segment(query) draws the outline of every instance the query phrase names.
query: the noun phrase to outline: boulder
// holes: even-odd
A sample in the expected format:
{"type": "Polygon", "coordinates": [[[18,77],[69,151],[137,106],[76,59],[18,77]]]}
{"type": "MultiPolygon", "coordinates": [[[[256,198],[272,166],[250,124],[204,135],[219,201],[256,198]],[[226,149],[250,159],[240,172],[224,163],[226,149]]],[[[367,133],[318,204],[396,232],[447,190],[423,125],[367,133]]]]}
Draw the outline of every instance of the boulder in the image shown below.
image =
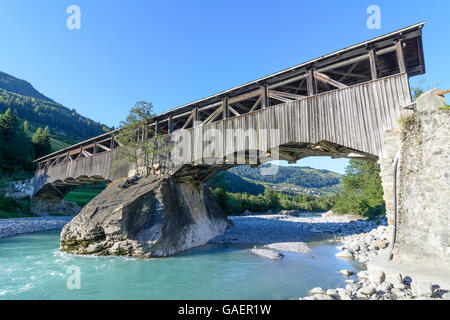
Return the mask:
{"type": "Polygon", "coordinates": [[[313,295],[320,294],[325,294],[325,291],[320,287],[316,287],[312,289],[308,292],[313,295]]]}
{"type": "Polygon", "coordinates": [[[341,251],[336,254],[335,256],[339,258],[346,259],[353,259],[353,255],[349,250],[345,249],[341,251]]]}
{"type": "Polygon", "coordinates": [[[281,260],[284,256],[284,255],[276,251],[268,249],[262,249],[254,248],[250,251],[253,253],[262,257],[267,258],[273,260],[281,260]]]}
{"type": "Polygon", "coordinates": [[[282,215],[287,215],[298,216],[300,213],[300,211],[296,210],[281,210],[279,214],[282,215]]]}
{"type": "Polygon", "coordinates": [[[338,294],[337,290],[333,289],[328,289],[326,292],[327,295],[333,296],[337,296],[338,294]]]}
{"type": "Polygon", "coordinates": [[[360,245],[358,243],[354,242],[349,245],[349,251],[350,249],[353,253],[354,252],[360,251],[360,245]]]}
{"type": "Polygon", "coordinates": [[[387,274],[386,280],[394,285],[399,284],[403,284],[402,277],[400,273],[392,273],[388,275],[387,274]]]}
{"type": "Polygon", "coordinates": [[[347,284],[346,285],[346,289],[352,291],[352,292],[356,291],[360,288],[360,284],[358,283],[349,283],[347,284]]]}
{"type": "Polygon", "coordinates": [[[427,282],[418,281],[414,281],[411,283],[411,287],[412,291],[416,296],[421,297],[432,297],[433,295],[433,287],[431,283],[427,282]]]}
{"type": "Polygon", "coordinates": [[[190,182],[178,183],[171,177],[145,177],[123,189],[119,187],[119,183],[113,183],[88,203],[76,217],[62,229],[60,243],[60,251],[77,254],[112,255],[121,255],[145,258],[169,256],[184,250],[205,244],[212,238],[225,232],[229,222],[226,214],[216,202],[209,189],[199,182],[190,182]]]}
{"type": "Polygon", "coordinates": [[[337,288],[336,290],[339,296],[351,296],[352,291],[347,289],[341,288],[337,288]]]}
{"type": "Polygon", "coordinates": [[[368,279],[369,275],[367,271],[361,271],[357,273],[357,277],[361,279],[368,279]]]}
{"type": "Polygon", "coordinates": [[[445,293],[444,293],[441,298],[443,299],[441,300],[450,300],[450,291],[445,293]]]}
{"type": "Polygon", "coordinates": [[[248,210],[245,210],[243,214],[245,216],[249,216],[254,214],[248,210]]]}
{"type": "Polygon", "coordinates": [[[367,275],[369,275],[368,278],[369,281],[377,284],[380,283],[384,282],[385,278],[385,276],[384,272],[380,271],[372,271],[367,275]]]}
{"type": "Polygon", "coordinates": [[[354,274],[354,272],[348,269],[342,269],[344,270],[340,270],[339,273],[347,277],[348,277],[354,274]]]}
{"type": "Polygon", "coordinates": [[[368,286],[364,286],[357,291],[365,295],[369,296],[375,293],[376,291],[375,287],[374,287],[370,285],[368,286]]]}

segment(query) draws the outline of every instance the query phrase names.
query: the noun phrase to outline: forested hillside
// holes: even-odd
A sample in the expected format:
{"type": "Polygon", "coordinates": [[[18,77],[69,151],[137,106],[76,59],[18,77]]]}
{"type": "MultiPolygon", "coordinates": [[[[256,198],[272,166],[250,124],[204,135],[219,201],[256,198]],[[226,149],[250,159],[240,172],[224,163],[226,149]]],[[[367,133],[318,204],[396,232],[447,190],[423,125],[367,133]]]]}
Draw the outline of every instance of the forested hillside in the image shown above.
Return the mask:
{"type": "Polygon", "coordinates": [[[207,181],[208,186],[214,189],[219,188],[223,188],[225,191],[233,193],[247,193],[253,195],[263,194],[265,189],[263,185],[245,180],[235,174],[228,171],[222,171],[207,181]]]}
{"type": "Polygon", "coordinates": [[[0,113],[4,113],[9,108],[16,111],[19,117],[24,120],[28,120],[31,124],[44,127],[48,125],[52,133],[62,136],[71,136],[77,140],[83,140],[104,133],[103,125],[88,118],[82,116],[73,109],[72,110],[57,103],[46,97],[33,88],[28,82],[13,77],[0,71],[0,113]]]}
{"type": "Polygon", "coordinates": [[[16,93],[25,96],[31,97],[42,100],[46,100],[51,102],[55,102],[49,98],[42,94],[34,88],[31,84],[24,80],[19,79],[8,74],[0,71],[0,88],[1,88],[10,92],[16,93]]]}
{"type": "MultiPolygon", "coordinates": [[[[279,166],[277,174],[271,175],[262,175],[260,168],[252,168],[249,166],[239,166],[228,170],[232,173],[244,178],[266,183],[292,185],[305,188],[318,188],[331,187],[340,184],[342,176],[336,173],[330,171],[314,169],[306,167],[291,167],[279,166]]],[[[263,166],[269,166],[269,163],[263,166]]]]}

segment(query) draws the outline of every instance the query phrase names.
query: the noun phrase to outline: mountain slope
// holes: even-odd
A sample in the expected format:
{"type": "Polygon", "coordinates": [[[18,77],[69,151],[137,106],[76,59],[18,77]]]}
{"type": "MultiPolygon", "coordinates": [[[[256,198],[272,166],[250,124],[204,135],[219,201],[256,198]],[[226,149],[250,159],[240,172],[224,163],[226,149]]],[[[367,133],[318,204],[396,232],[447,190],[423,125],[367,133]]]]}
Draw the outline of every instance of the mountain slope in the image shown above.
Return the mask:
{"type": "Polygon", "coordinates": [[[48,98],[33,88],[31,84],[23,80],[20,80],[4,73],[0,71],[0,112],[3,113],[9,108],[17,111],[18,115],[21,119],[26,120],[36,126],[49,126],[51,134],[62,137],[61,140],[67,143],[74,143],[104,133],[103,125],[79,114],[73,108],[72,110],[48,98]]]}
{"type": "Polygon", "coordinates": [[[227,192],[236,193],[246,193],[256,195],[264,193],[264,186],[260,184],[253,182],[248,181],[242,178],[235,174],[228,171],[222,171],[217,174],[206,182],[209,187],[216,188],[220,187],[224,188],[227,192]]]}
{"type": "Polygon", "coordinates": [[[341,180],[343,176],[337,173],[326,170],[307,167],[283,166],[278,166],[275,174],[271,175],[265,175],[261,174],[261,168],[268,167],[269,163],[255,168],[248,166],[240,166],[229,169],[229,172],[240,177],[248,182],[255,183],[271,189],[287,193],[297,193],[315,195],[325,195],[330,196],[342,191],[343,187],[341,180]]]}
{"type": "Polygon", "coordinates": [[[331,187],[339,184],[342,177],[340,174],[326,170],[315,169],[308,167],[294,167],[278,166],[278,172],[273,175],[262,175],[260,168],[270,166],[267,164],[256,168],[252,168],[249,166],[240,166],[230,169],[229,171],[241,177],[260,182],[272,184],[280,184],[296,186],[306,188],[316,188],[331,187]]]}
{"type": "Polygon", "coordinates": [[[0,88],[1,88],[10,92],[25,96],[32,97],[43,100],[54,102],[53,100],[45,96],[35,89],[31,84],[24,80],[19,79],[6,73],[0,71],[0,88]]]}

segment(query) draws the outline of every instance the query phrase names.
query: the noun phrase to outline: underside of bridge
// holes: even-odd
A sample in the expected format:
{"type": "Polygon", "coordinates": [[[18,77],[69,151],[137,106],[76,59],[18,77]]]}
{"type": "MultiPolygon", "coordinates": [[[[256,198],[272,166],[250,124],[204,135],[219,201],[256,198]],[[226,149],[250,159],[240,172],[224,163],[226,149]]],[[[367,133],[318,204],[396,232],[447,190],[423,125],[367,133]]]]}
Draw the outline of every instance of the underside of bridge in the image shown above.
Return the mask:
{"type": "Polygon", "coordinates": [[[247,150],[227,155],[224,159],[210,158],[203,158],[202,163],[196,164],[186,164],[177,169],[172,175],[178,182],[193,181],[199,181],[204,182],[212,177],[219,172],[240,165],[249,165],[256,168],[260,165],[271,161],[282,160],[288,161],[288,163],[295,163],[299,160],[311,156],[324,156],[334,158],[343,158],[364,160],[377,162],[378,157],[374,155],[356,150],[327,141],[321,141],[317,144],[307,143],[290,143],[281,145],[268,153],[260,150],[247,150]]]}

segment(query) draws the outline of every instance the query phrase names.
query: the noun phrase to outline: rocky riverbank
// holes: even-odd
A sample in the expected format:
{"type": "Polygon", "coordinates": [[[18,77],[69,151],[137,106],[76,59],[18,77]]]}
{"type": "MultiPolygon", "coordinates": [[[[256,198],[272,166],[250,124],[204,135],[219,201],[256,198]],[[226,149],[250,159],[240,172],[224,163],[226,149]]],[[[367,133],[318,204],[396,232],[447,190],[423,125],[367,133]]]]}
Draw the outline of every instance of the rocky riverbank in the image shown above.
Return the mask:
{"type": "MultiPolygon", "coordinates": [[[[357,273],[358,280],[347,279],[345,288],[333,288],[325,290],[319,287],[314,288],[310,290],[310,296],[304,297],[303,300],[408,300],[415,299],[420,300],[429,299],[436,300],[441,299],[450,300],[450,295],[449,288],[442,288],[437,284],[415,280],[409,275],[397,273],[393,273],[386,275],[384,271],[361,271],[357,273]]],[[[388,256],[390,249],[390,243],[392,236],[392,228],[385,226],[381,226],[366,233],[354,234],[342,238],[343,245],[336,248],[340,251],[335,256],[344,259],[353,259],[362,263],[366,263],[371,259],[379,255],[388,256]]],[[[348,277],[354,274],[354,270],[339,270],[343,277],[348,277]]]]}
{"type": "MultiPolygon", "coordinates": [[[[253,246],[252,253],[274,260],[279,260],[283,258],[283,252],[291,252],[311,255],[311,250],[305,242],[317,237],[334,238],[340,236],[348,236],[372,230],[377,226],[376,222],[358,218],[350,215],[339,215],[312,213],[305,212],[294,216],[285,214],[270,214],[247,216],[233,216],[229,218],[233,222],[233,226],[229,227],[224,235],[217,236],[209,241],[209,243],[224,244],[247,244],[253,246]]],[[[379,222],[386,224],[384,220],[379,222]]]]}
{"type": "Polygon", "coordinates": [[[20,234],[58,229],[62,229],[73,217],[64,217],[51,216],[47,217],[36,217],[24,218],[4,219],[0,219],[0,238],[3,238],[20,234]]]}

